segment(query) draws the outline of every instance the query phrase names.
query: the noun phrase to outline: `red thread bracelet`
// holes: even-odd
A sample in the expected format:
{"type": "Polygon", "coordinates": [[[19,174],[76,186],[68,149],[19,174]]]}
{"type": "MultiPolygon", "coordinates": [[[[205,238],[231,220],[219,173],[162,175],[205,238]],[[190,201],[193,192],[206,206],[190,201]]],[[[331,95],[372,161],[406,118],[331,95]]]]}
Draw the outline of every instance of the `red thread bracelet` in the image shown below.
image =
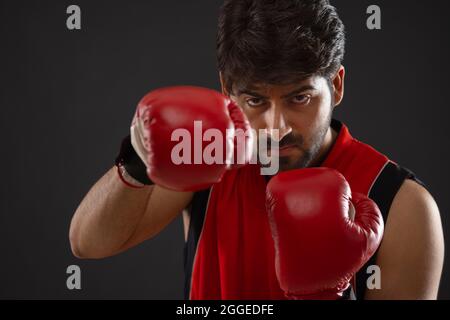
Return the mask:
{"type": "Polygon", "coordinates": [[[122,174],[121,170],[120,165],[116,165],[117,168],[117,172],[120,179],[123,183],[129,187],[136,189],[141,189],[145,187],[143,186],[138,186],[134,185],[127,181],[125,179],[122,174]]]}

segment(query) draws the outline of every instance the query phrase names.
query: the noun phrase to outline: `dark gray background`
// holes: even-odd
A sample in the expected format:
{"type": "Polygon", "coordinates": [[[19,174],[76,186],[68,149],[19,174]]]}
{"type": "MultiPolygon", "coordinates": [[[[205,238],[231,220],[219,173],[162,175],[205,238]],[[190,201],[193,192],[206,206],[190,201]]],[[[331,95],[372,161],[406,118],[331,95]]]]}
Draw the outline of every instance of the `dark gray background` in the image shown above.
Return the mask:
{"type": "MultiPolygon", "coordinates": [[[[167,85],[190,84],[219,89],[215,60],[215,36],[218,10],[221,0],[77,1],[82,10],[82,31],[66,30],[66,9],[72,2],[58,0],[46,1],[0,1],[0,121],[1,125],[0,298],[152,298],[169,299],[182,298],[183,271],[182,266],[182,226],[180,218],[157,237],[119,256],[100,261],[79,261],[71,255],[68,239],[69,222],[78,204],[94,182],[111,167],[122,137],[126,134],[137,102],[148,90],[167,85]],[[82,291],[69,291],[66,287],[66,266],[77,263],[82,269],[82,291]]],[[[354,136],[384,152],[397,162],[413,170],[428,186],[440,206],[444,228],[448,235],[450,200],[448,189],[450,154],[448,148],[448,97],[450,66],[450,6],[447,0],[420,1],[390,0],[377,1],[341,0],[332,2],[337,6],[348,31],[346,97],[336,116],[348,124],[354,136]],[[365,26],[367,6],[375,3],[382,7],[382,31],[369,31],[365,26]]],[[[442,279],[440,298],[450,298],[448,261],[442,279]]]]}

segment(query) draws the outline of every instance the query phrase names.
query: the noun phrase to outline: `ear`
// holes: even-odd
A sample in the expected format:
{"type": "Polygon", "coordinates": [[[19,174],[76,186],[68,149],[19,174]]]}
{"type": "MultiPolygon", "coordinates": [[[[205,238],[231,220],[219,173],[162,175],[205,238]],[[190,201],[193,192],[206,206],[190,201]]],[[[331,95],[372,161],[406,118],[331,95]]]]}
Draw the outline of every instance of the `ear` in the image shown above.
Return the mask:
{"type": "Polygon", "coordinates": [[[229,96],[229,93],[226,88],[223,75],[221,71],[219,71],[219,75],[221,86],[222,94],[226,95],[224,96],[229,96]]]}
{"type": "Polygon", "coordinates": [[[344,95],[344,86],[345,74],[345,70],[344,66],[341,65],[338,71],[332,80],[334,91],[335,106],[337,106],[342,102],[344,95]]]}

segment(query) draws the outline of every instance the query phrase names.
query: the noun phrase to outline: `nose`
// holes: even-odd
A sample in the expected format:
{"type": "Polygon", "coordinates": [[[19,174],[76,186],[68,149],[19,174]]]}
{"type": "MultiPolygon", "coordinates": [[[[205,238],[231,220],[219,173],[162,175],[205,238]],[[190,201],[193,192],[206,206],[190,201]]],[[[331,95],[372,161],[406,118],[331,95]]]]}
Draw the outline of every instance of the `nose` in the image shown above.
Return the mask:
{"type": "Polygon", "coordinates": [[[286,116],[283,110],[282,106],[276,103],[272,103],[271,107],[267,110],[266,115],[266,122],[267,126],[266,127],[269,133],[273,140],[280,141],[287,135],[292,132],[292,127],[288,123],[286,116]],[[278,135],[273,133],[278,129],[278,135]]]}

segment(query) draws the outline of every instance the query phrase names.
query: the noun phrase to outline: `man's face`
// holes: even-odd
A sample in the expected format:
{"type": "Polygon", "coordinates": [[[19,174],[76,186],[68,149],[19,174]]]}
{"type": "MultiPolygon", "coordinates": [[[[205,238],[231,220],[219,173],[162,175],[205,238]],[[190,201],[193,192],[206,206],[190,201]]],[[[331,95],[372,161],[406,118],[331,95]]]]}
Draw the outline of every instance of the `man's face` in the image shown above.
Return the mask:
{"type": "Polygon", "coordinates": [[[247,116],[254,130],[266,129],[269,135],[274,139],[273,130],[279,130],[279,149],[280,171],[302,168],[316,164],[320,157],[325,138],[330,132],[330,124],[334,101],[327,79],[315,75],[298,83],[287,85],[269,85],[255,84],[248,87],[235,89],[231,99],[240,106],[247,116]]]}

